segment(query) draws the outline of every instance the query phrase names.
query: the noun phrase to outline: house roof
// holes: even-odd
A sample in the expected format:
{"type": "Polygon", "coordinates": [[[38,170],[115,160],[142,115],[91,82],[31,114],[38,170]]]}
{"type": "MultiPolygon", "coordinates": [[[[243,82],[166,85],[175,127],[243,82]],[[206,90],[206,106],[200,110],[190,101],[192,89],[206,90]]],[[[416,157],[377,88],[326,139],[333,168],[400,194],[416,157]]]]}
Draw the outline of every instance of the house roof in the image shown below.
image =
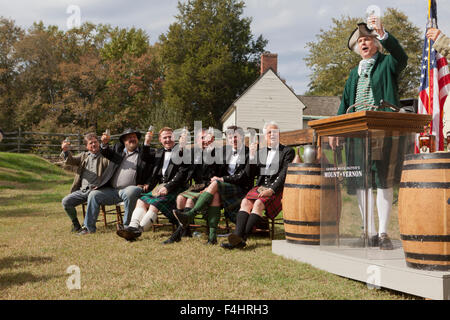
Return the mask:
{"type": "Polygon", "coordinates": [[[292,88],[289,87],[284,80],[282,80],[278,74],[271,68],[268,68],[264,73],[259,76],[257,80],[244,91],[230,106],[224,113],[221,118],[222,123],[229,115],[233,110],[235,107],[235,103],[240,99],[257,83],[270,71],[276,75],[279,80],[283,83],[302,104],[304,104],[302,100],[301,101],[300,96],[296,95],[292,88]]]}
{"type": "Polygon", "coordinates": [[[298,97],[303,103],[306,107],[303,113],[304,116],[334,116],[337,114],[341,101],[341,97],[337,96],[311,96],[299,95],[298,97]]]}

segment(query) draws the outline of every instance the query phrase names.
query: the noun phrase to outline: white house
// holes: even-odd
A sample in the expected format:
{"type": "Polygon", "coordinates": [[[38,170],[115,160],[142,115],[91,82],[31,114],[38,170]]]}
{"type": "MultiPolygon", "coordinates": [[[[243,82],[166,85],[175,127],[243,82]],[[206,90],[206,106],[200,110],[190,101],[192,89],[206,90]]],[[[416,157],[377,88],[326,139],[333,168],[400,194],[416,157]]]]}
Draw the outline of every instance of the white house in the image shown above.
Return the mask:
{"type": "Polygon", "coordinates": [[[236,125],[246,130],[249,128],[262,129],[265,122],[274,121],[279,124],[281,132],[298,130],[303,129],[303,109],[306,107],[292,89],[288,87],[284,81],[277,75],[277,54],[265,53],[261,56],[261,75],[228,109],[223,115],[221,119],[223,132],[229,125],[236,125]]]}

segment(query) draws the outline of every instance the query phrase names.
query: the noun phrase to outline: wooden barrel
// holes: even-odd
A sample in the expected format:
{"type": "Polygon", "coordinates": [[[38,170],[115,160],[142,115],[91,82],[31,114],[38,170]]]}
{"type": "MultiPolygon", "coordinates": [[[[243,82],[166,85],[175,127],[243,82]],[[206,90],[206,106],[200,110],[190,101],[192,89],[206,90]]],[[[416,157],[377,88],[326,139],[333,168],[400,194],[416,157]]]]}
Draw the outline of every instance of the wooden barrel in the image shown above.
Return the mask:
{"type": "MultiPolygon", "coordinates": [[[[283,215],[286,241],[291,243],[311,245],[319,245],[321,237],[321,191],[324,189],[331,191],[324,194],[335,194],[334,190],[334,186],[323,186],[321,176],[321,168],[320,164],[297,164],[291,163],[289,166],[284,187],[282,203],[283,207],[283,215]]],[[[327,213],[322,218],[322,232],[326,226],[326,230],[336,234],[338,226],[338,219],[336,216],[336,206],[329,206],[333,208],[333,214],[329,218],[327,213]]],[[[334,196],[331,200],[335,203],[336,199],[334,196]]],[[[338,201],[340,201],[340,195],[338,195],[338,201]]]]}
{"type": "Polygon", "coordinates": [[[428,270],[450,271],[450,153],[433,153],[431,154],[423,154],[407,155],[404,161],[399,193],[399,224],[402,242],[407,265],[412,268],[428,270]]]}

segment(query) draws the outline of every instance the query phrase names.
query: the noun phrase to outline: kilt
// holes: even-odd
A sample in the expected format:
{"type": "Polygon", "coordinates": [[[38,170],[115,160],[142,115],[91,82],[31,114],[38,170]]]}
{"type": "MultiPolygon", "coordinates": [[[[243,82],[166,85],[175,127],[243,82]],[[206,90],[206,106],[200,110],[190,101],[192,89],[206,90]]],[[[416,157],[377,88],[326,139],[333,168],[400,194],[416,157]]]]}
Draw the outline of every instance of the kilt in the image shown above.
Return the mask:
{"type": "Polygon", "coordinates": [[[150,205],[152,205],[156,207],[161,213],[168,217],[174,216],[173,215],[172,211],[176,208],[176,200],[178,193],[179,192],[174,192],[170,193],[165,196],[161,196],[157,197],[152,196],[152,192],[142,194],[140,199],[150,205]]]}
{"type": "Polygon", "coordinates": [[[232,221],[235,222],[236,215],[240,208],[241,201],[245,197],[246,193],[240,186],[233,184],[225,182],[217,181],[218,185],[218,190],[224,210],[224,215],[232,221]]]}
{"type": "Polygon", "coordinates": [[[196,201],[200,195],[200,192],[196,192],[187,190],[183,192],[179,194],[179,195],[192,200],[196,201]]]}
{"type": "Polygon", "coordinates": [[[276,193],[270,197],[268,198],[258,198],[259,192],[256,190],[260,187],[258,186],[250,190],[245,197],[246,199],[251,200],[259,200],[264,203],[265,209],[265,214],[268,218],[273,219],[281,212],[282,208],[282,192],[276,193]]]}

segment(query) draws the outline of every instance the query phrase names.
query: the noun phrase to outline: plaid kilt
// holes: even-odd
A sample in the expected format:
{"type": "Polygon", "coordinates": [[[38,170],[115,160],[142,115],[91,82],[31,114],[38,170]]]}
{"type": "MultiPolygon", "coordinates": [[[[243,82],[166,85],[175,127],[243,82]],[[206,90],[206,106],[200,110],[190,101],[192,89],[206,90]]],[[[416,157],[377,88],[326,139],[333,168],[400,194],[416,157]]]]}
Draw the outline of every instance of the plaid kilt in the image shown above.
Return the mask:
{"type": "Polygon", "coordinates": [[[173,215],[172,211],[176,208],[176,200],[178,193],[179,192],[174,192],[170,193],[165,196],[161,196],[157,197],[152,196],[152,192],[148,192],[150,193],[146,193],[142,194],[140,199],[148,204],[155,206],[160,212],[166,216],[171,216],[173,215]]]}
{"type": "Polygon", "coordinates": [[[259,200],[264,203],[265,209],[265,214],[268,218],[273,219],[281,212],[282,208],[282,192],[277,193],[268,198],[258,198],[259,192],[256,190],[260,187],[258,186],[250,190],[245,197],[246,199],[251,200],[259,200]]]}
{"type": "Polygon", "coordinates": [[[183,192],[179,194],[179,195],[192,200],[196,201],[200,195],[200,192],[196,192],[187,190],[183,192]]]}
{"type": "Polygon", "coordinates": [[[218,185],[218,190],[221,200],[224,211],[225,216],[229,218],[231,221],[235,221],[235,217],[240,208],[241,202],[244,197],[245,197],[246,193],[240,186],[233,184],[225,182],[217,181],[218,185]]]}

